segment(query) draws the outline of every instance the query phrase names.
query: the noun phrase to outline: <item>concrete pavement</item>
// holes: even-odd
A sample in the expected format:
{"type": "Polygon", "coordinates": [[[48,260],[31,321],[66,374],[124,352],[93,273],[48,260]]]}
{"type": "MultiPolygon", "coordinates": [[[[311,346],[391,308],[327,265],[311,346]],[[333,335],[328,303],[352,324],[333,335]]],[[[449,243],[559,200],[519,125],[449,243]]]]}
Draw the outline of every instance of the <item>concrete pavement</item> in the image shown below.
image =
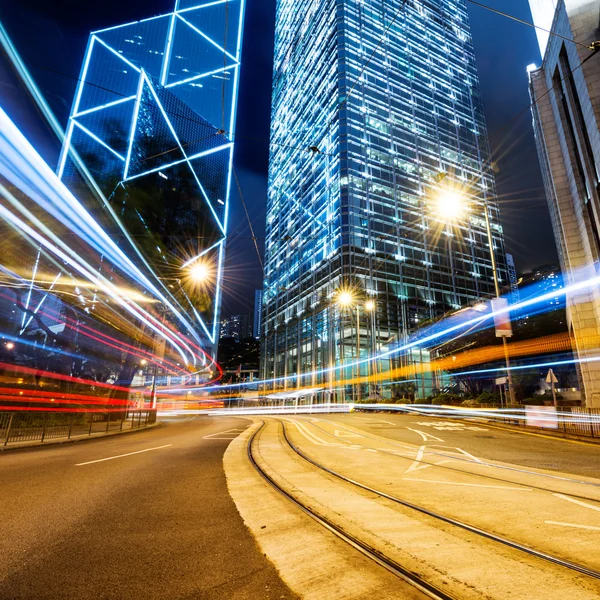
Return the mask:
{"type": "MultiPolygon", "coordinates": [[[[600,522],[600,480],[580,473],[596,469],[598,446],[585,446],[579,461],[568,455],[581,449],[565,440],[545,440],[501,431],[506,438],[491,437],[489,429],[481,427],[459,429],[452,421],[415,416],[339,414],[266,418],[266,427],[257,438],[257,460],[282,487],[354,536],[394,558],[399,563],[458,598],[597,598],[600,594],[599,580],[537,558],[356,488],[312,466],[289,449],[281,436],[281,420],[294,444],[319,463],[375,489],[510,540],[597,571],[600,567],[596,549],[600,522]],[[556,452],[553,470],[543,467],[556,452]],[[498,460],[498,456],[515,458],[511,463],[498,460]]],[[[307,598],[355,598],[388,597],[385,571],[378,573],[333,545],[331,540],[315,539],[310,518],[298,516],[298,509],[287,503],[246,467],[244,439],[239,438],[227,449],[226,466],[230,489],[244,519],[289,586],[307,598]],[[351,576],[345,565],[354,563],[351,576]],[[369,580],[367,590],[359,584],[369,580]],[[242,493],[251,488],[252,496],[242,493]],[[334,586],[328,585],[327,572],[334,586]]]]}
{"type": "Polygon", "coordinates": [[[222,467],[222,454],[230,442],[249,425],[244,419],[196,417],[168,422],[156,429],[132,436],[117,436],[83,444],[11,452],[0,456],[0,518],[3,526],[0,541],[0,599],[117,599],[125,598],[164,599],[184,598],[249,600],[295,598],[259,550],[228,495],[222,467]]]}

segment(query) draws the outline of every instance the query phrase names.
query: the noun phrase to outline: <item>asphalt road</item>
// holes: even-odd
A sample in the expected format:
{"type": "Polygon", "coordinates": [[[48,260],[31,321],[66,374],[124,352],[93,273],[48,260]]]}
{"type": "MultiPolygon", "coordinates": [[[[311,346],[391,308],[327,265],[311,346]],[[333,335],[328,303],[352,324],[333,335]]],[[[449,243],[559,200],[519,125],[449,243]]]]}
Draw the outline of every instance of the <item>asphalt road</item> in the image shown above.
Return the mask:
{"type": "Polygon", "coordinates": [[[497,428],[484,423],[470,422],[411,414],[395,414],[358,412],[350,414],[323,415],[323,418],[344,423],[387,438],[412,444],[420,444],[423,440],[423,434],[427,437],[432,436],[442,439],[445,444],[458,447],[483,459],[511,463],[517,465],[592,477],[600,479],[600,443],[593,443],[534,435],[528,433],[497,428]]]}
{"type": "Polygon", "coordinates": [[[0,599],[189,599],[278,599],[295,597],[280,579],[272,564],[263,556],[228,495],[221,457],[231,440],[250,424],[245,419],[197,417],[170,421],[152,430],[81,443],[0,454],[0,599]]]}

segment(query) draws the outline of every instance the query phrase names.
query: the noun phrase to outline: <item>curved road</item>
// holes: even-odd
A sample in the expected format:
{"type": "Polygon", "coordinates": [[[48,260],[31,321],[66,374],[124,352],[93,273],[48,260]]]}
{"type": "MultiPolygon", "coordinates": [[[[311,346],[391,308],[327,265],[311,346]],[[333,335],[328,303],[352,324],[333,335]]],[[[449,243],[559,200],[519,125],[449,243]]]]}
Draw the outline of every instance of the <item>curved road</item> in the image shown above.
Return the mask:
{"type": "Polygon", "coordinates": [[[0,454],[0,599],[162,599],[274,599],[295,598],[260,551],[228,495],[221,457],[230,441],[250,424],[247,419],[197,417],[167,421],[155,429],[96,440],[25,450],[10,451],[0,454]]]}

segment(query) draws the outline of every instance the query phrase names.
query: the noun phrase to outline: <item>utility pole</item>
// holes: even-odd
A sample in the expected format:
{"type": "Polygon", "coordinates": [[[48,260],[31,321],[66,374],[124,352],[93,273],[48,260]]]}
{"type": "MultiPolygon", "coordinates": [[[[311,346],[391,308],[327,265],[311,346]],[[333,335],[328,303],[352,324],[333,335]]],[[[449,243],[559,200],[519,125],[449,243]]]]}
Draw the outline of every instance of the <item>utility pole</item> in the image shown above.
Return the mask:
{"type": "MultiPolygon", "coordinates": [[[[487,201],[484,200],[484,207],[486,230],[488,239],[488,243],[492,266],[494,283],[495,289],[496,299],[500,299],[500,288],[498,279],[497,266],[493,243],[493,238],[490,221],[487,201]]],[[[510,364],[508,345],[505,334],[501,334],[506,368],[508,404],[514,405],[516,402],[510,364]]]]}

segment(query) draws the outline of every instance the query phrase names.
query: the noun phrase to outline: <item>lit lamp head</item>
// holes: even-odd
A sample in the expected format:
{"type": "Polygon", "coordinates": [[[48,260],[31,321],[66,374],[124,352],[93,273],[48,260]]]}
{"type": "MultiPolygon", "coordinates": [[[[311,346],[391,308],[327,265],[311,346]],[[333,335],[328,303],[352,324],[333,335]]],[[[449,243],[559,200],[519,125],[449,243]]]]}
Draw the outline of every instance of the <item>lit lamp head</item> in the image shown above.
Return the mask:
{"type": "Polygon", "coordinates": [[[372,300],[367,300],[365,303],[364,307],[366,311],[370,312],[374,310],[375,308],[375,302],[372,300]]]}
{"type": "Polygon", "coordinates": [[[15,346],[13,342],[7,342],[5,346],[8,350],[10,350],[14,349],[15,346]]]}
{"type": "Polygon", "coordinates": [[[336,303],[342,308],[347,308],[353,305],[355,299],[353,295],[350,291],[344,290],[340,290],[337,295],[336,303]]]}
{"type": "Polygon", "coordinates": [[[189,276],[192,281],[196,283],[205,283],[210,277],[210,270],[207,264],[198,260],[189,270],[189,276]]]}
{"type": "Polygon", "coordinates": [[[466,201],[463,195],[455,190],[446,189],[441,191],[437,199],[437,211],[439,217],[446,221],[450,221],[458,219],[466,212],[466,201]]]}
{"type": "Polygon", "coordinates": [[[140,366],[141,365],[143,366],[147,364],[147,361],[144,359],[143,358],[140,362],[140,366]]]}

